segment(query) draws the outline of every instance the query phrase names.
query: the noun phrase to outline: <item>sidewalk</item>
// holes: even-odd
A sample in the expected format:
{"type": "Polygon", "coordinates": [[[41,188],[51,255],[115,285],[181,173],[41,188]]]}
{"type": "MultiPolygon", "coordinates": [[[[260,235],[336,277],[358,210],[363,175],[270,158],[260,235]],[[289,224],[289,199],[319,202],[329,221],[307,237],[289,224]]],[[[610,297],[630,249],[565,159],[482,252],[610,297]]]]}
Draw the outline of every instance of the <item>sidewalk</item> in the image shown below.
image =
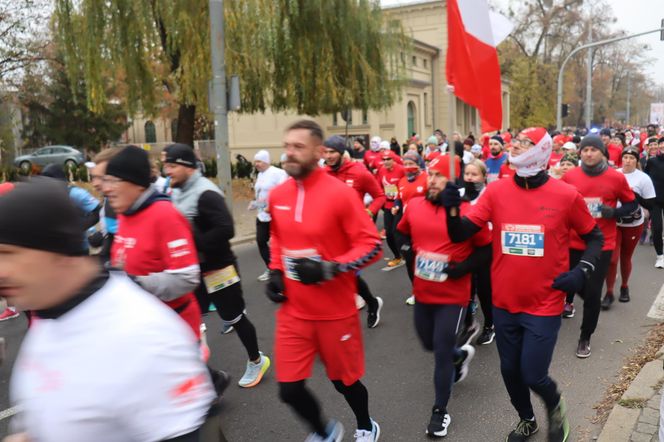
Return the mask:
{"type": "Polygon", "coordinates": [[[664,376],[663,364],[664,360],[664,346],[658,351],[658,358],[645,364],[620,399],[614,406],[597,440],[599,442],[658,442],[661,392],[664,376]]]}
{"type": "Polygon", "coordinates": [[[231,241],[231,245],[236,246],[240,244],[245,244],[255,240],[255,229],[256,211],[252,211],[248,210],[248,206],[253,196],[253,192],[248,181],[244,182],[239,180],[233,180],[233,215],[235,230],[235,236],[231,241]]]}

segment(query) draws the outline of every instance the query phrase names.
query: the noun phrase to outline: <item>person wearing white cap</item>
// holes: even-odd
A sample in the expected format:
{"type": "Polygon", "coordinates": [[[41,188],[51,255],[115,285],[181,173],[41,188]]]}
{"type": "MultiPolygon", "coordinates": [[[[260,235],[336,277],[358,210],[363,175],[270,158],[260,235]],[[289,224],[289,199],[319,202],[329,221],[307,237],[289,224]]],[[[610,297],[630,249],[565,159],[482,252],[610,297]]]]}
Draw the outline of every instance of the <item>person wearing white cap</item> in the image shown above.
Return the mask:
{"type": "MultiPolygon", "coordinates": [[[[249,210],[257,210],[256,227],[256,240],[261,257],[265,263],[266,268],[270,261],[270,255],[268,243],[270,236],[270,225],[271,217],[267,210],[269,193],[272,189],[286,180],[288,176],[284,170],[271,165],[269,152],[265,150],[261,150],[254,155],[254,165],[258,172],[255,184],[254,183],[255,199],[250,203],[249,210]]],[[[269,278],[269,270],[266,269],[258,278],[259,281],[267,281],[269,278]]]]}

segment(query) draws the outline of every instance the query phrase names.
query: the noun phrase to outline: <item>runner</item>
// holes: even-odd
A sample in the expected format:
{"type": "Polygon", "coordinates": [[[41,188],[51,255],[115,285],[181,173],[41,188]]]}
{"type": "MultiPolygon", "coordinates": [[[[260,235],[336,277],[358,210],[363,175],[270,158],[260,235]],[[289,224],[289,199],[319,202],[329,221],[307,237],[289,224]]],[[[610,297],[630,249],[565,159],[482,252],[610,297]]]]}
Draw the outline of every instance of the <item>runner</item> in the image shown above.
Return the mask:
{"type": "Polygon", "coordinates": [[[546,405],[549,423],[548,438],[550,442],[566,441],[569,434],[565,403],[554,381],[549,377],[548,372],[560,326],[565,291],[580,291],[599,258],[603,238],[581,196],[574,188],[556,180],[550,179],[546,171],[551,151],[551,138],[544,128],[530,128],[521,132],[511,151],[510,160],[518,169],[513,180],[500,180],[488,186],[486,191],[464,218],[457,215],[461,200],[456,187],[448,184],[442,195],[442,201],[447,210],[447,230],[453,241],[461,242],[479,231],[490,221],[493,226],[493,250],[492,279],[502,283],[493,287],[494,323],[503,379],[511,400],[521,419],[516,428],[505,438],[509,442],[523,441],[539,430],[530,399],[530,389],[542,398],[546,405]],[[587,243],[586,251],[578,266],[568,272],[569,229],[578,232],[587,243]]]}
{"type": "MultiPolygon", "coordinates": [[[[569,151],[564,155],[560,161],[558,166],[549,170],[550,175],[554,178],[560,179],[570,170],[578,166],[579,161],[576,152],[569,151]]],[[[563,316],[566,314],[564,312],[563,316]]]]}
{"type": "Polygon", "coordinates": [[[374,174],[378,171],[374,168],[374,164],[377,158],[380,157],[380,146],[382,141],[380,137],[375,136],[370,139],[370,150],[366,151],[364,158],[364,163],[367,169],[374,174]]]}
{"type": "Polygon", "coordinates": [[[405,176],[404,168],[400,164],[396,164],[391,151],[387,150],[383,150],[382,160],[384,165],[378,170],[376,177],[383,189],[386,199],[383,208],[383,221],[387,243],[390,250],[393,254],[393,257],[382,270],[389,271],[399,267],[406,263],[402,258],[395,237],[396,226],[395,217],[391,210],[398,195],[398,184],[401,178],[405,176]]]}
{"type": "Polygon", "coordinates": [[[0,294],[20,309],[34,311],[36,325],[28,329],[15,363],[10,386],[11,402],[22,410],[12,421],[12,430],[18,432],[5,440],[53,442],[154,442],[195,442],[204,437],[202,427],[215,401],[215,393],[206,368],[199,355],[195,337],[173,311],[137,286],[122,273],[103,271],[97,258],[88,256],[81,240],[80,216],[64,188],[38,180],[17,185],[16,189],[0,198],[0,249],[0,294]]]}
{"type": "MultiPolygon", "coordinates": [[[[111,249],[114,237],[118,230],[117,215],[104,196],[100,213],[100,221],[102,236],[103,234],[101,249],[99,256],[103,263],[107,263],[110,261],[111,249]]],[[[90,182],[96,191],[103,196],[103,177],[105,174],[107,164],[110,159],[122,149],[115,148],[109,148],[101,151],[94,157],[92,163],[87,163],[89,170],[90,182]]]]}
{"type": "Polygon", "coordinates": [[[500,168],[507,159],[509,155],[504,150],[504,141],[500,136],[496,135],[490,138],[488,142],[490,153],[489,157],[486,159],[485,163],[487,167],[487,181],[490,183],[499,179],[500,168]]]}
{"type": "MultiPolygon", "coordinates": [[[[475,352],[474,348],[467,344],[457,349],[456,336],[467,306],[470,289],[470,273],[487,263],[491,254],[491,236],[488,227],[470,240],[459,243],[452,242],[446,234],[446,216],[439,197],[448,180],[450,162],[436,159],[429,165],[426,198],[416,197],[411,200],[397,228],[412,242],[412,252],[416,261],[414,273],[413,290],[416,301],[414,308],[414,325],[421,343],[426,350],[434,353],[434,377],[435,399],[430,420],[426,432],[430,437],[446,437],[451,420],[447,407],[454,381],[461,381],[467,375],[469,363],[475,352]],[[455,366],[459,368],[455,376],[455,366]]],[[[466,201],[461,206],[461,211],[465,212],[469,205],[466,201]]]]}
{"type": "MultiPolygon", "coordinates": [[[[608,152],[600,137],[589,135],[580,142],[581,166],[568,171],[561,180],[576,187],[584,199],[592,216],[596,219],[604,237],[604,244],[600,258],[592,275],[581,292],[577,292],[584,301],[583,317],[580,336],[575,356],[585,359],[591,355],[590,340],[596,328],[599,319],[602,289],[616,241],[616,219],[632,213],[639,207],[624,175],[608,166],[608,152]],[[620,207],[616,207],[618,202],[622,203],[620,207]]],[[[576,233],[572,232],[570,242],[570,269],[574,267],[581,261],[586,244],[576,233]]],[[[567,295],[566,303],[573,304],[575,293],[570,291],[567,295]]]]}
{"type": "Polygon", "coordinates": [[[105,195],[118,216],[118,229],[111,252],[111,263],[113,267],[123,270],[143,288],[157,297],[178,313],[190,327],[196,338],[200,338],[201,313],[193,292],[199,284],[200,270],[190,226],[187,221],[170,202],[169,198],[150,185],[150,166],[147,152],[137,146],[129,146],[124,148],[108,161],[102,186],[105,195]]]}
{"type": "Polygon", "coordinates": [[[643,231],[644,217],[642,206],[651,211],[656,195],[652,181],[648,175],[637,169],[639,155],[637,147],[627,147],[623,152],[621,162],[623,168],[618,170],[624,174],[640,205],[634,213],[618,219],[617,225],[616,246],[612,256],[606,279],[607,292],[602,302],[602,309],[609,309],[614,300],[613,290],[615,283],[618,263],[620,259],[621,281],[619,302],[630,302],[630,297],[628,283],[632,268],[632,256],[643,231]]]}
{"type": "MultiPolygon", "coordinates": [[[[471,275],[471,302],[473,302],[476,294],[483,314],[484,322],[481,332],[469,308],[466,317],[465,330],[460,339],[460,343],[468,343],[478,335],[476,343],[480,345],[487,345],[493,342],[495,335],[493,319],[491,292],[491,258],[489,257],[488,262],[474,270],[471,275]]],[[[487,169],[483,162],[475,160],[465,166],[464,175],[464,185],[462,201],[467,201],[473,207],[486,189],[487,169]]]]}
{"type": "Polygon", "coordinates": [[[256,225],[256,240],[260,255],[266,266],[266,270],[257,278],[260,282],[269,280],[269,269],[267,269],[270,259],[269,252],[270,214],[266,211],[270,190],[287,179],[287,175],[284,170],[271,165],[269,152],[265,150],[260,150],[254,157],[254,165],[258,173],[254,184],[255,198],[250,204],[249,210],[257,210],[256,225]]]}
{"type": "MultiPolygon", "coordinates": [[[[664,137],[657,140],[658,148],[657,153],[651,156],[647,161],[645,171],[651,178],[655,187],[656,197],[650,212],[651,220],[653,244],[657,255],[655,265],[656,268],[664,269],[664,262],[663,241],[662,237],[663,231],[662,214],[664,210],[664,137]]],[[[651,142],[650,146],[655,144],[651,142]]]]}
{"type": "MultiPolygon", "coordinates": [[[[421,166],[422,161],[420,156],[415,152],[409,151],[403,156],[405,176],[401,178],[398,184],[398,196],[392,209],[392,213],[395,217],[395,225],[398,225],[409,202],[413,197],[420,196],[425,196],[427,192],[427,175],[422,172],[421,166]]],[[[397,229],[395,233],[396,242],[405,261],[408,276],[412,284],[414,276],[414,262],[412,253],[409,250],[409,243],[397,229]]],[[[415,299],[413,294],[405,300],[407,305],[415,305],[415,299]]]]}
{"type": "MultiPolygon", "coordinates": [[[[355,190],[361,202],[366,194],[372,196],[372,201],[366,209],[369,216],[373,219],[385,202],[385,195],[373,176],[361,165],[343,158],[343,154],[346,150],[346,145],[343,137],[336,135],[327,139],[324,143],[324,156],[327,167],[326,171],[331,175],[355,190]]],[[[373,296],[367,283],[361,277],[357,271],[357,278],[358,294],[361,300],[368,305],[368,310],[367,324],[369,328],[375,328],[380,320],[380,314],[383,304],[382,298],[373,296]]]]}
{"type": "Polygon", "coordinates": [[[270,366],[270,359],[259,350],[255,328],[247,316],[237,260],[231,249],[230,240],[234,235],[234,225],[223,196],[219,188],[203,176],[197,168],[196,157],[192,148],[183,144],[173,144],[168,147],[164,167],[173,188],[173,205],[188,219],[194,233],[194,242],[200,258],[201,280],[195,292],[201,311],[207,312],[211,301],[225,326],[234,328],[248,355],[245,373],[237,384],[241,387],[248,388],[257,386],[270,366]]]}
{"type": "Polygon", "coordinates": [[[381,428],[370,416],[368,408],[368,392],[360,380],[364,373],[364,360],[361,330],[354,299],[356,288],[355,271],[381,258],[381,241],[356,192],[318,168],[317,163],[323,154],[323,131],[314,121],[302,120],[293,124],[286,130],[284,146],[288,158],[283,167],[292,178],[272,191],[269,208],[272,215],[271,234],[271,278],[266,291],[271,300],[282,303],[276,315],[275,350],[276,371],[281,397],[313,430],[307,441],[341,441],[343,436],[343,426],[335,420],[324,423],[317,400],[305,386],[306,379],[310,377],[315,356],[319,355],[336,390],[344,396],[357,420],[356,441],[373,442],[378,440],[381,428]]]}

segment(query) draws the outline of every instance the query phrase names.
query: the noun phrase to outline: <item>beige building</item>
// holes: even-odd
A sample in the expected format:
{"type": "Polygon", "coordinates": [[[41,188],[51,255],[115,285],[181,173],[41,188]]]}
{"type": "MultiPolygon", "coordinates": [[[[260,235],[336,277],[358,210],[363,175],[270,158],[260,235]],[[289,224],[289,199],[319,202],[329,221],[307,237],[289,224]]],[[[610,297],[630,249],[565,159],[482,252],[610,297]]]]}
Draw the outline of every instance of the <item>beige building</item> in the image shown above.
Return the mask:
{"type": "MultiPolygon", "coordinates": [[[[365,113],[360,110],[353,110],[347,126],[340,114],[312,117],[326,130],[326,135],[345,134],[348,128],[348,135],[370,137],[376,135],[388,140],[394,136],[401,145],[415,132],[424,140],[438,128],[449,134],[451,128],[464,136],[471,132],[478,135],[480,120],[476,110],[447,92],[446,88],[445,69],[447,39],[446,4],[444,0],[417,2],[399,6],[386,7],[384,11],[389,17],[400,20],[407,35],[412,38],[412,53],[401,55],[402,62],[406,64],[407,83],[401,93],[401,98],[390,108],[385,111],[370,111],[365,113]],[[454,110],[451,125],[449,116],[450,108],[454,110]]],[[[302,116],[292,113],[273,113],[268,111],[263,114],[248,115],[229,113],[229,141],[233,158],[239,153],[251,160],[258,149],[267,148],[273,152],[273,161],[277,161],[284,129],[288,124],[302,116]]],[[[137,117],[126,133],[125,141],[132,143],[163,143],[172,140],[172,122],[165,119],[147,120],[137,117]]],[[[509,127],[509,91],[504,83],[503,88],[503,129],[509,127]]]]}

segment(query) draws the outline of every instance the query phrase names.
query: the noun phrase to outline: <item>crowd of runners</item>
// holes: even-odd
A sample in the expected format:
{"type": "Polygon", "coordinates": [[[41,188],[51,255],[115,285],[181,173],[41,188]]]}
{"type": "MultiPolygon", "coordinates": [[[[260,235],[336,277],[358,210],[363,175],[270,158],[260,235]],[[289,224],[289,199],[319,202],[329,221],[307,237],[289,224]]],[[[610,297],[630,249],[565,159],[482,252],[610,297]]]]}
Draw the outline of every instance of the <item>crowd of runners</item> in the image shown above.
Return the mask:
{"type": "Polygon", "coordinates": [[[10,396],[21,412],[13,419],[11,441],[171,441],[186,442],[223,440],[218,427],[219,400],[234,376],[209,365],[204,315],[217,311],[225,333],[235,332],[248,356],[238,386],[255,388],[271,368],[275,373],[280,397],[307,426],[307,442],[341,441],[345,430],[339,421],[325,418],[320,404],[306,383],[319,356],[331,383],[347,402],[356,419],[355,441],[374,442],[381,436],[380,414],[369,410],[369,392],[361,380],[365,370],[360,310],[366,307],[366,328],[378,327],[385,299],[374,295],[361,274],[363,268],[384,259],[383,271],[409,278],[413,294],[398,302],[412,306],[415,330],[424,351],[433,352],[433,405],[425,433],[431,437],[446,437],[452,418],[447,409],[453,385],[466,377],[477,346],[497,344],[502,379],[519,421],[504,440],[511,442],[525,441],[540,429],[531,402],[531,390],[545,403],[548,441],[567,441],[570,431],[563,394],[548,372],[563,318],[573,317],[581,303],[583,317],[575,356],[588,359],[600,312],[630,301],[629,281],[636,244],[652,241],[656,268],[664,269],[662,219],[664,208],[664,136],[653,124],[640,130],[604,128],[597,133],[550,133],[542,127],[465,138],[437,130],[423,143],[416,134],[403,146],[374,137],[369,140],[325,137],[320,125],[310,120],[298,120],[285,129],[280,167],[273,166],[268,150],[255,154],[255,198],[248,209],[256,211],[256,244],[267,269],[258,276],[270,301],[278,303],[275,330],[258,330],[263,334],[274,333],[274,349],[259,349],[256,329],[244,304],[241,272],[230,244],[235,227],[222,191],[200,172],[200,162],[191,146],[176,143],[165,148],[158,162],[151,162],[146,150],[133,146],[103,150],[87,166],[100,200],[70,183],[58,167],[45,168],[41,177],[0,187],[0,295],[10,303],[0,320],[12,319],[25,311],[30,325],[14,367],[10,396]],[[618,266],[621,285],[615,294],[618,266]]]}

